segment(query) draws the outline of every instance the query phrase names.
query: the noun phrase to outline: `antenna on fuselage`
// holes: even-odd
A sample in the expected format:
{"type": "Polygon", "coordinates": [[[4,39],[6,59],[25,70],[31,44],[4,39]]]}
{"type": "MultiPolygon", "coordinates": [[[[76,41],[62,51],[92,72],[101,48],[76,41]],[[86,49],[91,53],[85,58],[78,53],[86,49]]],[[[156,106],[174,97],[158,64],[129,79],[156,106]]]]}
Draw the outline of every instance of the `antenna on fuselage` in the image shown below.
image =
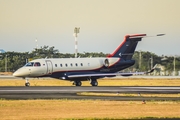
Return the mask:
{"type": "Polygon", "coordinates": [[[74,30],[74,34],[73,34],[75,38],[75,58],[77,58],[78,49],[77,44],[78,46],[78,41],[77,40],[78,34],[80,30],[80,27],[75,27],[74,30]]]}

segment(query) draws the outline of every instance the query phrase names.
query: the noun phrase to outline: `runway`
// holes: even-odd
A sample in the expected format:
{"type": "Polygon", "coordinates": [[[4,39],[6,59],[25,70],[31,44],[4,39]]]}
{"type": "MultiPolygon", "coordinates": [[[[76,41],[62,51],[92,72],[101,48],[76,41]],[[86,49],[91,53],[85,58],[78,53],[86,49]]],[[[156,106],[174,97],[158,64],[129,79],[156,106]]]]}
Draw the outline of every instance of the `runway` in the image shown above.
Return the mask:
{"type": "Polygon", "coordinates": [[[15,77],[11,75],[0,75],[0,80],[5,80],[10,79],[8,80],[13,79],[23,79],[21,78],[15,77]]]}
{"type": "Polygon", "coordinates": [[[146,93],[165,94],[176,94],[180,93],[180,87],[178,86],[165,87],[161,86],[151,87],[145,86],[137,87],[133,86],[129,86],[103,87],[78,87],[72,86],[74,87],[64,86],[59,86],[54,87],[0,87],[0,98],[3,99],[93,99],[112,100],[180,100],[180,97],[143,97],[139,96],[135,97],[119,96],[118,94],[125,93],[133,93],[142,94],[146,93]],[[76,93],[81,93],[83,92],[98,92],[103,93],[101,92],[108,93],[117,93],[117,96],[96,96],[80,95],[76,93]]]}

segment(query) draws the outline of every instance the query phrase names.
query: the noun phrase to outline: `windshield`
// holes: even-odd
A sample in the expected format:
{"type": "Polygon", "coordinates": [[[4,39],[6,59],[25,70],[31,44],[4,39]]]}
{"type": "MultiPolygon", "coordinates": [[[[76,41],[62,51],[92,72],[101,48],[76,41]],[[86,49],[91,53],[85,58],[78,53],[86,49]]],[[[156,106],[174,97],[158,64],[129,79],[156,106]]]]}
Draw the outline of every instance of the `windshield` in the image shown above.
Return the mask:
{"type": "Polygon", "coordinates": [[[37,67],[42,65],[38,62],[30,62],[25,65],[25,66],[29,67],[32,66],[30,67],[34,66],[37,67]]]}
{"type": "Polygon", "coordinates": [[[34,62],[30,62],[25,65],[26,66],[33,66],[34,64],[34,62]]]}

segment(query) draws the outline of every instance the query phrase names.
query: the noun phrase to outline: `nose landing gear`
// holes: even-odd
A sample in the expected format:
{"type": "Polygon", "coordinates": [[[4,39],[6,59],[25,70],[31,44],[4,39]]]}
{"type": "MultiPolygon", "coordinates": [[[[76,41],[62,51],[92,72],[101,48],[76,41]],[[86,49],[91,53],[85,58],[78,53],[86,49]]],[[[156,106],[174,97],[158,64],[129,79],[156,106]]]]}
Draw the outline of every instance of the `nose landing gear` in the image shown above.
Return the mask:
{"type": "Polygon", "coordinates": [[[26,79],[25,86],[28,87],[30,86],[30,84],[27,78],[26,79]]]}

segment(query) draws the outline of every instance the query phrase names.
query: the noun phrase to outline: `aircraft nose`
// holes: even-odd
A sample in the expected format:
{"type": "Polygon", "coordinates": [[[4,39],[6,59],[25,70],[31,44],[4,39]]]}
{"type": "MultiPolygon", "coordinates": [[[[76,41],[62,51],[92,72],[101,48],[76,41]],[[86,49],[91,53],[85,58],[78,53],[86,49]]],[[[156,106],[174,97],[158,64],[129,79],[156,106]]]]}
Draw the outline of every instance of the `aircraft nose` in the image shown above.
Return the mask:
{"type": "Polygon", "coordinates": [[[30,75],[29,71],[27,71],[27,69],[22,67],[22,68],[19,69],[13,73],[13,76],[16,77],[24,77],[30,75]]]}
{"type": "Polygon", "coordinates": [[[15,71],[13,74],[14,77],[18,77],[20,75],[18,71],[15,71]]]}

